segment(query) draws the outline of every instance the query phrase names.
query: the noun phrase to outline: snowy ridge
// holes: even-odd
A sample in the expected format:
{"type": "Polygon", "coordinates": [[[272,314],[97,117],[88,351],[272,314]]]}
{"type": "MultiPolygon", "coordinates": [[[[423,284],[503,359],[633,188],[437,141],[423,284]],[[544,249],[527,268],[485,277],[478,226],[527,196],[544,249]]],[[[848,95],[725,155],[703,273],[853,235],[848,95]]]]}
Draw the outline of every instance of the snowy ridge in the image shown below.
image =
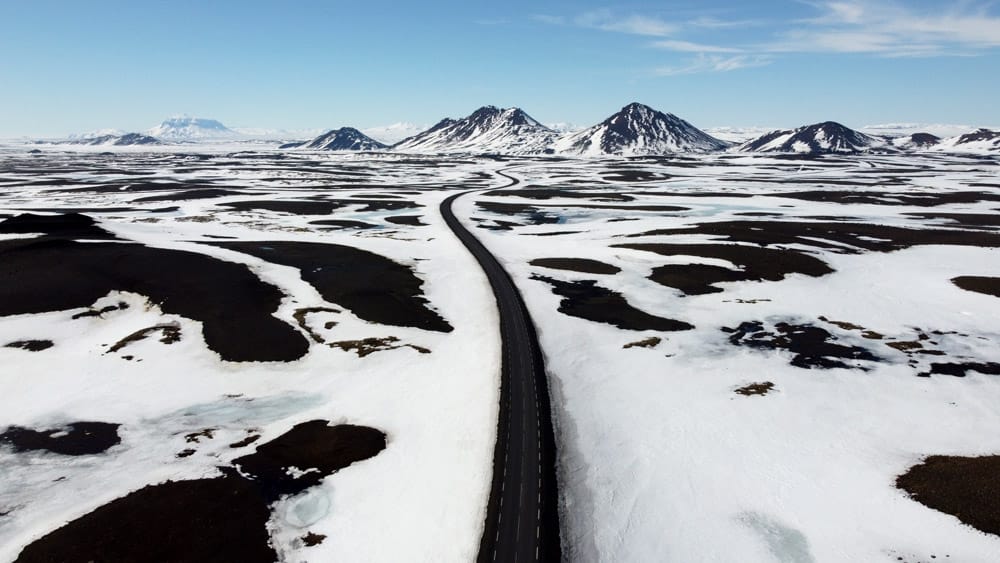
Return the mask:
{"type": "Polygon", "coordinates": [[[350,127],[331,130],[310,141],[299,143],[291,143],[283,145],[279,148],[296,148],[333,151],[369,151],[386,149],[388,146],[369,137],[358,130],[350,127]]]}
{"type": "Polygon", "coordinates": [[[126,133],[122,134],[107,134],[95,136],[88,136],[72,137],[68,140],[54,143],[55,144],[64,144],[94,146],[129,146],[152,145],[160,145],[165,144],[157,138],[139,133],[126,133]]]}
{"type": "Polygon", "coordinates": [[[544,154],[559,134],[540,123],[518,108],[501,109],[494,106],[484,106],[461,120],[444,119],[426,132],[407,138],[392,147],[401,152],[424,153],[494,153],[523,155],[544,154]]]}
{"type": "Polygon", "coordinates": [[[228,128],[217,120],[184,116],[177,116],[166,119],[159,125],[147,131],[148,135],[162,139],[182,141],[214,139],[229,139],[241,137],[239,133],[228,128]]]}
{"type": "Polygon", "coordinates": [[[862,152],[886,145],[886,141],[854,130],[835,122],[827,121],[790,130],[781,130],[773,131],[741,145],[734,150],[738,152],[783,152],[807,154],[852,153],[862,152]]]}
{"type": "Polygon", "coordinates": [[[559,139],[553,147],[557,153],[587,156],[616,155],[629,156],[665,154],[683,152],[708,152],[726,149],[729,144],[702,131],[677,116],[657,111],[640,103],[632,103],[599,124],[559,139]]]}
{"type": "Polygon", "coordinates": [[[994,152],[1000,149],[1000,132],[984,128],[980,128],[975,131],[947,139],[938,144],[935,148],[942,151],[977,152],[994,152]]]}
{"type": "Polygon", "coordinates": [[[935,146],[941,142],[941,138],[935,135],[928,133],[915,133],[889,139],[892,145],[897,148],[914,150],[925,149],[935,146]]]}

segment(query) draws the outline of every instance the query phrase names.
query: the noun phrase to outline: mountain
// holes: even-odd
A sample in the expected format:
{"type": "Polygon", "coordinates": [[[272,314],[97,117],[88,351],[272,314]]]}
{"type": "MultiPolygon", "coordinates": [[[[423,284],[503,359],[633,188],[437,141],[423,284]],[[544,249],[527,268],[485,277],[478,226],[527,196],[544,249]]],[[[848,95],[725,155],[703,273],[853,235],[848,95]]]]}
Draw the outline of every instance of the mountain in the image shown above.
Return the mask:
{"type": "Polygon", "coordinates": [[[736,150],[740,152],[782,152],[806,154],[849,153],[863,152],[887,144],[884,140],[861,133],[835,122],[828,121],[791,130],[781,130],[773,131],[739,146],[736,150]]]}
{"type": "Polygon", "coordinates": [[[920,132],[898,137],[890,138],[888,140],[894,147],[904,149],[926,149],[937,145],[941,142],[941,138],[933,134],[920,132]]]}
{"type": "Polygon", "coordinates": [[[405,139],[393,146],[394,150],[417,153],[462,153],[543,154],[559,134],[543,125],[518,108],[501,109],[494,106],[484,106],[461,120],[445,119],[426,131],[405,139]]]}
{"type": "Polygon", "coordinates": [[[554,145],[555,152],[559,153],[590,156],[611,155],[636,156],[691,152],[707,152],[723,150],[730,144],[711,136],[675,115],[660,112],[639,103],[632,103],[599,124],[589,128],[560,138],[554,145]]]}
{"type": "Polygon", "coordinates": [[[335,151],[370,151],[387,149],[388,145],[378,142],[362,133],[356,129],[348,127],[331,130],[309,141],[297,143],[290,143],[279,146],[284,149],[295,148],[335,151]]]}
{"type": "Polygon", "coordinates": [[[239,133],[228,128],[218,121],[210,119],[183,116],[167,118],[159,125],[147,131],[148,135],[163,139],[178,141],[190,141],[212,139],[230,139],[242,137],[239,133]]]}
{"type": "Polygon", "coordinates": [[[995,151],[1000,150],[1000,132],[984,128],[980,128],[975,131],[951,138],[945,140],[940,143],[939,148],[946,151],[951,150],[976,152],[979,151],[995,151]]]}
{"type": "Polygon", "coordinates": [[[127,133],[123,134],[107,134],[96,136],[82,136],[73,138],[63,143],[70,144],[96,146],[131,146],[154,145],[162,145],[163,143],[157,138],[138,133],[127,133]]]}

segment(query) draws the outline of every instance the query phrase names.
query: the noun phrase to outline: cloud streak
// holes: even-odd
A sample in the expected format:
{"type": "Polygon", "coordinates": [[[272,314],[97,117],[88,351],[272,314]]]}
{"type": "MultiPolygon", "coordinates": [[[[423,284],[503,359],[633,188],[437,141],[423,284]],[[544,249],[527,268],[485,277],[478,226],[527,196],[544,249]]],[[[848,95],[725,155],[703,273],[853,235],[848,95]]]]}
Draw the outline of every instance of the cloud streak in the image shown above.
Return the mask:
{"type": "Polygon", "coordinates": [[[658,68],[653,72],[659,76],[673,76],[713,72],[728,72],[738,70],[765,66],[771,64],[773,58],[763,55],[741,55],[731,56],[701,54],[683,66],[665,67],[658,68]]]}
{"type": "Polygon", "coordinates": [[[683,53],[767,55],[803,53],[864,54],[885,57],[921,57],[975,55],[1000,47],[1000,17],[989,13],[993,3],[980,0],[965,0],[950,5],[943,3],[932,9],[916,10],[891,0],[799,0],[815,12],[811,17],[781,21],[749,20],[725,20],[707,16],[674,23],[657,17],[638,15],[621,15],[610,10],[591,11],[573,16],[535,16],[534,20],[546,23],[656,38],[649,46],[663,50],[683,53]],[[722,41],[697,41],[706,34],[723,35],[722,41]],[[756,38],[748,39],[746,33],[732,33],[752,29],[756,38]]]}

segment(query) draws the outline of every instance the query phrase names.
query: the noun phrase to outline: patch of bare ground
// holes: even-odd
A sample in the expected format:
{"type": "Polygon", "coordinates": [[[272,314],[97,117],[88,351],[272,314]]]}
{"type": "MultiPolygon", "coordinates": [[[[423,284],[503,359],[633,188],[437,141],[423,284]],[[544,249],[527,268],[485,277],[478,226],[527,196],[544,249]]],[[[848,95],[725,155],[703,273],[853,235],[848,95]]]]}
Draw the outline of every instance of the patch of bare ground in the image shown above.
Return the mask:
{"type": "Polygon", "coordinates": [[[339,349],[350,352],[354,352],[360,357],[365,357],[376,352],[398,349],[408,347],[422,354],[428,354],[432,352],[429,349],[414,345],[401,343],[397,337],[390,336],[381,338],[367,338],[359,340],[343,341],[334,342],[329,344],[330,347],[339,349]]]}
{"type": "Polygon", "coordinates": [[[996,297],[1000,297],[1000,278],[996,277],[961,276],[951,279],[952,283],[964,290],[989,295],[996,297]]]}
{"type": "Polygon", "coordinates": [[[610,275],[618,273],[622,270],[615,266],[604,263],[596,260],[577,258],[540,258],[529,261],[531,265],[541,267],[552,269],[566,270],[585,273],[610,275]]]}
{"type": "Polygon", "coordinates": [[[912,499],[930,508],[954,516],[967,525],[989,534],[1000,535],[1000,455],[978,457],[928,456],[923,462],[910,468],[907,472],[897,478],[895,486],[909,493],[912,499]]]}
{"type": "Polygon", "coordinates": [[[74,456],[98,454],[104,452],[121,441],[117,431],[120,425],[115,423],[97,422],[74,422],[58,428],[38,430],[16,426],[10,427],[0,435],[0,443],[12,446],[15,452],[42,450],[58,454],[74,456]]]}
{"type": "Polygon", "coordinates": [[[157,325],[141,329],[123,338],[110,347],[105,353],[107,354],[117,352],[131,344],[145,339],[155,332],[160,332],[161,334],[159,341],[164,344],[172,344],[181,341],[181,328],[179,323],[174,322],[157,325]]]}
{"type": "Polygon", "coordinates": [[[662,342],[662,338],[654,336],[641,340],[625,344],[622,349],[639,348],[652,348],[658,345],[662,342]]]}
{"type": "Polygon", "coordinates": [[[738,388],[734,390],[734,393],[745,396],[765,396],[775,388],[774,383],[770,382],[760,382],[758,383],[752,383],[738,388]]]}
{"type": "Polygon", "coordinates": [[[322,543],[326,539],[326,535],[310,532],[300,538],[302,542],[306,547],[310,547],[318,545],[322,543]]]}
{"type": "Polygon", "coordinates": [[[1000,233],[973,230],[917,229],[866,223],[772,221],[719,221],[672,229],[660,229],[629,236],[637,237],[667,235],[704,235],[716,237],[726,241],[748,243],[762,246],[777,245],[799,245],[844,254],[855,254],[865,251],[888,252],[923,245],[942,245],[993,248],[1000,247],[1000,233]]]}
{"type": "Polygon", "coordinates": [[[392,216],[386,217],[386,221],[393,224],[408,226],[427,226],[427,224],[420,221],[421,217],[420,215],[399,215],[397,216],[392,216]]]}
{"type": "Polygon", "coordinates": [[[18,340],[4,345],[4,347],[9,348],[22,349],[31,352],[41,352],[54,346],[54,343],[50,340],[18,340]]]}
{"type": "Polygon", "coordinates": [[[48,237],[94,239],[115,239],[114,235],[98,226],[94,218],[78,213],[68,213],[57,215],[40,215],[25,213],[0,221],[0,233],[9,234],[18,234],[41,233],[48,237]]]}
{"type": "Polygon", "coordinates": [[[990,362],[957,362],[953,363],[931,363],[928,371],[917,374],[922,377],[929,377],[934,374],[947,375],[958,377],[965,377],[969,371],[977,372],[988,375],[1000,375],[1000,363],[990,362]]]}
{"type": "Polygon", "coordinates": [[[552,292],[563,298],[558,308],[559,312],[579,318],[614,325],[621,329],[642,331],[647,330],[668,332],[690,330],[695,327],[682,321],[655,316],[640,310],[630,305],[621,294],[597,285],[595,280],[587,280],[568,282],[534,274],[531,279],[541,281],[552,286],[552,292]]]}
{"type": "Polygon", "coordinates": [[[819,368],[824,369],[840,368],[866,370],[865,366],[855,363],[849,364],[844,360],[882,361],[866,348],[838,344],[836,336],[821,328],[806,324],[775,323],[773,330],[766,330],[764,323],[757,321],[746,321],[735,328],[723,327],[722,331],[728,333],[730,344],[764,350],[786,350],[794,354],[790,364],[805,369],[819,368]]]}
{"type": "Polygon", "coordinates": [[[782,249],[730,244],[623,244],[615,247],[652,252],[665,256],[687,256],[725,260],[736,265],[739,269],[707,264],[668,264],[654,268],[649,278],[662,285],[680,290],[686,295],[699,295],[722,292],[723,289],[713,285],[722,282],[749,281],[780,281],[787,275],[797,273],[818,277],[834,272],[824,261],[799,251],[782,249]]]}
{"type": "Polygon", "coordinates": [[[235,459],[232,467],[220,467],[221,477],[168,482],[145,487],[114,500],[40,538],[22,550],[16,563],[52,562],[79,563],[99,561],[156,561],[272,563],[279,557],[270,544],[267,523],[271,515],[271,503],[286,495],[297,494],[320,483],[324,478],[349,465],[375,456],[386,447],[386,436],[376,429],[350,425],[330,426],[324,419],[300,423],[284,434],[258,447],[255,453],[235,459]],[[289,471],[294,468],[310,468],[310,471],[289,471]]]}
{"type": "MultiPolygon", "coordinates": [[[[342,311],[336,309],[323,307],[312,307],[308,308],[301,308],[296,310],[293,315],[300,328],[307,332],[314,341],[321,344],[325,342],[324,338],[318,333],[308,324],[307,319],[308,315],[318,313],[328,313],[337,314],[342,311]]],[[[337,324],[335,321],[329,321],[324,324],[324,328],[328,330],[337,324]]]]}
{"type": "Polygon", "coordinates": [[[262,281],[246,266],[191,252],[149,247],[139,244],[115,242],[79,242],[62,238],[0,241],[0,289],[6,297],[0,301],[0,316],[57,311],[87,307],[113,291],[127,291],[144,295],[165,312],[201,321],[206,344],[226,361],[290,361],[302,357],[308,349],[308,342],[296,329],[273,316],[284,295],[278,288],[262,281]]]}
{"type": "Polygon", "coordinates": [[[430,309],[422,291],[423,281],[415,275],[411,268],[378,254],[345,245],[284,241],[263,241],[259,242],[219,242],[212,245],[251,255],[273,263],[300,269],[302,279],[316,288],[326,301],[343,306],[362,319],[374,323],[411,327],[440,332],[450,332],[454,329],[437,313],[430,309]]]}
{"type": "Polygon", "coordinates": [[[361,221],[351,220],[319,220],[308,223],[311,225],[315,225],[329,229],[371,229],[377,227],[375,225],[361,221]]]}
{"type": "Polygon", "coordinates": [[[112,312],[120,310],[125,310],[129,308],[128,304],[124,302],[120,302],[117,304],[104,307],[100,309],[95,309],[91,308],[83,312],[75,314],[71,317],[74,320],[91,317],[103,318],[103,315],[112,312]]]}
{"type": "Polygon", "coordinates": [[[262,200],[260,201],[242,201],[221,203],[220,206],[229,208],[238,211],[269,211],[300,215],[328,215],[343,207],[342,203],[327,201],[276,200],[262,200]]]}

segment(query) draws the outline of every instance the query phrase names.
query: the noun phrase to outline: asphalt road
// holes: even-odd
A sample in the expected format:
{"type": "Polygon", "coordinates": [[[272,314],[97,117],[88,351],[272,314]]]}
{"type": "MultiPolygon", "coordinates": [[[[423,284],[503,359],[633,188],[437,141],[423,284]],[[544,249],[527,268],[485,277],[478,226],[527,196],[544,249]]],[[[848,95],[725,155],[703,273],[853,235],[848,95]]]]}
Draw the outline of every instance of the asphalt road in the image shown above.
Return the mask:
{"type": "MultiPolygon", "coordinates": [[[[561,556],[557,504],[558,493],[555,472],[555,450],[545,369],[533,323],[521,297],[510,276],[488,250],[454,216],[451,207],[454,200],[470,191],[449,197],[441,203],[440,211],[447,224],[478,261],[490,281],[498,304],[502,342],[501,394],[493,479],[485,526],[478,558],[479,562],[506,562],[559,561],[561,556]]],[[[515,178],[501,174],[516,183],[515,178]]]]}

